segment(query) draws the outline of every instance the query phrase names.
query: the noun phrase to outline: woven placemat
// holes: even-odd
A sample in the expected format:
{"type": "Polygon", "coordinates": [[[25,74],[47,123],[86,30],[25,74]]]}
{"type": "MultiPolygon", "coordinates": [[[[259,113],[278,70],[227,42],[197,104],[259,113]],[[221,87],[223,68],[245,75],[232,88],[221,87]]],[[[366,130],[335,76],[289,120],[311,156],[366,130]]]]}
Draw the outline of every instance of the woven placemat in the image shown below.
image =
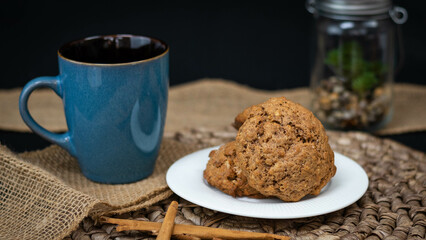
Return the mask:
{"type": "MultiPolygon", "coordinates": [[[[147,221],[162,222],[167,208],[171,201],[175,200],[179,202],[179,209],[175,222],[181,224],[186,224],[207,226],[238,230],[274,233],[290,236],[294,239],[367,239],[371,240],[382,239],[425,239],[426,215],[426,155],[390,140],[385,140],[360,132],[330,132],[328,134],[330,138],[330,143],[333,149],[355,160],[365,169],[369,177],[370,182],[367,192],[360,200],[344,209],[328,214],[316,217],[288,220],[268,220],[243,217],[226,214],[210,210],[191,203],[175,195],[150,207],[115,216],[119,218],[147,221]]],[[[156,239],[139,231],[132,231],[116,232],[113,224],[95,225],[93,220],[85,217],[78,229],[65,239],[156,239]]],[[[173,137],[178,141],[205,147],[232,140],[231,130],[220,132],[212,132],[205,129],[193,129],[176,133],[173,137]]]]}
{"type": "MultiPolygon", "coordinates": [[[[169,99],[165,132],[175,132],[187,128],[203,126],[212,129],[221,129],[225,126],[229,125],[233,118],[246,107],[263,102],[272,97],[284,96],[309,108],[310,102],[310,92],[308,88],[300,88],[287,90],[269,91],[254,89],[234,82],[221,79],[203,79],[193,82],[171,87],[169,93],[169,99]]],[[[392,120],[386,126],[375,133],[384,135],[426,130],[426,108],[426,86],[409,84],[395,84],[394,91],[394,112],[392,120]]],[[[40,124],[51,131],[67,131],[61,100],[50,90],[43,89],[35,91],[30,97],[29,106],[31,113],[40,124]]],[[[21,89],[0,90],[0,129],[14,131],[30,131],[21,119],[18,109],[18,100],[21,89]]]]}
{"type": "Polygon", "coordinates": [[[105,224],[94,224],[93,219],[100,215],[119,215],[115,217],[156,221],[162,221],[165,209],[172,199],[178,199],[180,206],[176,222],[234,229],[282,234],[298,239],[365,239],[424,239],[426,222],[426,157],[424,153],[413,150],[390,140],[383,140],[364,133],[352,132],[328,132],[332,149],[348,156],[361,164],[369,176],[370,184],[367,192],[360,200],[346,208],[330,214],[316,217],[292,220],[267,220],[241,217],[215,212],[185,201],[172,194],[165,183],[165,174],[169,165],[182,156],[197,149],[230,141],[235,137],[236,131],[229,127],[221,131],[199,128],[167,134],[163,142],[154,174],[148,179],[133,184],[117,185],[106,185],[94,183],[84,178],[78,170],[75,159],[71,158],[68,153],[54,145],[43,150],[18,154],[13,153],[4,147],[0,149],[0,239],[154,239],[137,231],[116,232],[113,225],[105,224]]]}

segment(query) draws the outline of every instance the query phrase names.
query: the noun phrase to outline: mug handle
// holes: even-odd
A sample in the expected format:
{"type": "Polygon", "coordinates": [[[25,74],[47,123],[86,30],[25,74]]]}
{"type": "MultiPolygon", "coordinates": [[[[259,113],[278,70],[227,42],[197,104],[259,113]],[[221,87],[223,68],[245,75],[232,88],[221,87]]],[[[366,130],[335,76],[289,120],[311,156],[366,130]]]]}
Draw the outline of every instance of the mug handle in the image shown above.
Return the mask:
{"type": "Polygon", "coordinates": [[[28,107],[28,100],[30,95],[35,89],[40,88],[49,88],[53,90],[62,100],[63,94],[61,81],[59,76],[55,76],[53,77],[39,77],[32,80],[25,85],[20,95],[19,102],[19,109],[21,116],[23,120],[28,126],[32,130],[39,135],[45,139],[62,147],[68,151],[71,155],[75,156],[75,148],[71,140],[71,137],[69,131],[61,134],[51,132],[47,130],[38,124],[33,118],[29,112],[28,107]]]}

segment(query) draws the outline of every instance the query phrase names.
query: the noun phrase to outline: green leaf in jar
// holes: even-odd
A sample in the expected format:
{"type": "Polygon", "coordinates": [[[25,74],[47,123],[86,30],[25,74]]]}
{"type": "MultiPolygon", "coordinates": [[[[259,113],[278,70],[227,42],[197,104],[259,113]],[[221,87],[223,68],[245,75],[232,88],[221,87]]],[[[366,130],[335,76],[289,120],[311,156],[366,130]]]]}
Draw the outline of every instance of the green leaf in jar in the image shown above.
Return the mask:
{"type": "Polygon", "coordinates": [[[350,42],[345,42],[340,45],[336,48],[328,51],[325,61],[326,64],[330,66],[333,71],[338,74],[345,78],[350,79],[355,77],[361,74],[365,68],[366,64],[365,60],[363,58],[363,53],[362,48],[358,42],[354,41],[348,41],[350,42]]]}
{"type": "Polygon", "coordinates": [[[373,72],[363,72],[363,73],[352,81],[352,89],[357,92],[361,94],[371,89],[376,86],[379,82],[377,78],[373,72]]]}

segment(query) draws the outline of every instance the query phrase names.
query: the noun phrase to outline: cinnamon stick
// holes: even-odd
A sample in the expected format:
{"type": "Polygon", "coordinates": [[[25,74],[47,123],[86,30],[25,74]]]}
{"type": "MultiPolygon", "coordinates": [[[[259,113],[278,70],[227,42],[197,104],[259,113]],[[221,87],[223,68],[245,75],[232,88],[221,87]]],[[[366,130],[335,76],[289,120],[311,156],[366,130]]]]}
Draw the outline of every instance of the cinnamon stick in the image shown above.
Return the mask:
{"type": "Polygon", "coordinates": [[[174,235],[174,239],[175,238],[179,240],[201,240],[201,238],[193,236],[187,234],[183,234],[181,235],[174,235]]]}
{"type": "MultiPolygon", "coordinates": [[[[282,236],[274,234],[265,233],[249,232],[207,227],[190,225],[175,224],[173,230],[172,235],[189,235],[203,239],[213,239],[214,237],[218,238],[229,239],[255,239],[278,240],[287,240],[291,239],[287,236],[282,236]]],[[[153,222],[132,220],[111,218],[105,217],[101,217],[101,221],[106,223],[119,224],[116,228],[117,231],[132,230],[149,231],[154,233],[159,231],[162,224],[158,222],[153,222]]]]}
{"type": "Polygon", "coordinates": [[[174,201],[172,201],[167,211],[159,232],[158,237],[157,235],[157,240],[170,240],[173,230],[174,226],[174,222],[176,215],[178,207],[178,202],[174,201]]]}

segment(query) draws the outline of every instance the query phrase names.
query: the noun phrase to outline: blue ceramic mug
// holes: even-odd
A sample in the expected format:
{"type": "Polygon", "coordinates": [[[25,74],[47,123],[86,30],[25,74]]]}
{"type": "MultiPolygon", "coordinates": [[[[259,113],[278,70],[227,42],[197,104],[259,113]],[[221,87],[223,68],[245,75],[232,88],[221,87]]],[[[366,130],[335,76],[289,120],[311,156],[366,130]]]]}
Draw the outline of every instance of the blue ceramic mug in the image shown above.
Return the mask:
{"type": "Polygon", "coordinates": [[[62,147],[77,158],[82,172],[86,177],[96,182],[117,184],[133,182],[149,176],[153,171],[162,138],[166,114],[168,96],[169,72],[168,45],[157,39],[147,37],[130,35],[112,35],[108,36],[97,36],[71,42],[61,47],[58,51],[59,75],[52,77],[39,77],[28,82],[22,91],[19,103],[19,110],[24,121],[33,131],[49,141],[62,147]],[[62,134],[53,133],[47,130],[34,121],[28,110],[27,103],[30,95],[36,88],[51,88],[63,101],[68,131],[62,134]]]}

